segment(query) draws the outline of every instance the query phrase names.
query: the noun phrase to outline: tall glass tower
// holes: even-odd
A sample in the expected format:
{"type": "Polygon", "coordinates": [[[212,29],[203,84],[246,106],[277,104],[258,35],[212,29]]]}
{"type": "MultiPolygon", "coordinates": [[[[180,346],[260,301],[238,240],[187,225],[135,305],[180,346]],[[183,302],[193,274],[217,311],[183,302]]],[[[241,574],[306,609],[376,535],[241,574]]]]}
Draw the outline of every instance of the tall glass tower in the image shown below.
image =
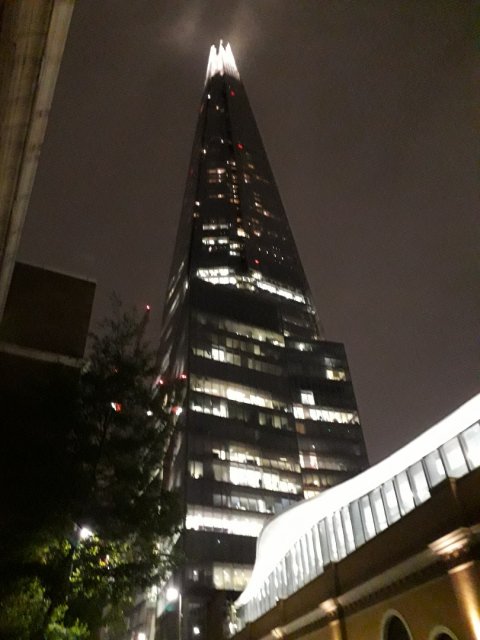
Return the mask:
{"type": "Polygon", "coordinates": [[[234,599],[246,584],[254,559],[256,538],[265,521],[297,501],[312,496],[362,471],[368,463],[343,344],[324,340],[302,265],[259,133],[230,48],[211,48],[166,300],[160,351],[158,386],[173,424],[164,482],[181,493],[185,510],[184,532],[179,540],[186,564],[171,581],[181,593],[181,614],[176,631],[184,638],[220,638],[227,599],[234,599]]]}

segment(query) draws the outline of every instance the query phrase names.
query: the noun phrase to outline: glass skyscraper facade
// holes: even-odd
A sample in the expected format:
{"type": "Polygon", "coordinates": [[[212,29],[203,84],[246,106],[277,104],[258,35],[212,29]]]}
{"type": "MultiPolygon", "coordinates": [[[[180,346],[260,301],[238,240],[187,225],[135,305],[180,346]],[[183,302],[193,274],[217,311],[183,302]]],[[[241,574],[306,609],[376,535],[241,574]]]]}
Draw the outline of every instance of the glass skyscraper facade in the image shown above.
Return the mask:
{"type": "Polygon", "coordinates": [[[171,580],[182,593],[181,637],[220,638],[225,603],[244,588],[254,561],[256,538],[266,520],[297,501],[308,498],[362,471],[368,463],[344,347],[324,339],[301,262],[248,99],[229,46],[212,47],[194,142],[176,245],[166,298],[157,384],[173,424],[164,477],[167,485],[178,490],[185,505],[184,531],[179,541],[186,563],[171,580]]]}

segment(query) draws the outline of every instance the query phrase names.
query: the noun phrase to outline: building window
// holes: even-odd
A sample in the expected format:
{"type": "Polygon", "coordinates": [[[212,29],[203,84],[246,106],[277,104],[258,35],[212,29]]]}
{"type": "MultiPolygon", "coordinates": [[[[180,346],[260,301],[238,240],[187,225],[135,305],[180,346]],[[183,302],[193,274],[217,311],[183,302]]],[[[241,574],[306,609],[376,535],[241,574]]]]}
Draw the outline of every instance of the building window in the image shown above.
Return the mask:
{"type": "MultiPolygon", "coordinates": [[[[196,319],[200,325],[209,326],[218,330],[245,337],[261,342],[267,342],[275,346],[284,348],[285,344],[283,336],[280,334],[264,328],[252,325],[243,324],[229,319],[208,314],[198,313],[196,319]]],[[[197,271],[197,275],[203,279],[208,280],[208,278],[229,277],[233,274],[233,270],[224,267],[213,269],[201,269],[197,271]]]]}
{"type": "Polygon", "coordinates": [[[302,490],[298,477],[274,471],[267,471],[257,467],[248,466],[244,464],[240,465],[236,464],[227,464],[220,462],[214,462],[213,467],[214,477],[215,481],[227,483],[239,486],[257,488],[262,488],[268,491],[279,491],[285,493],[296,494],[300,494],[302,490]]]}
{"type": "Polygon", "coordinates": [[[285,403],[273,398],[269,392],[255,389],[241,385],[231,383],[217,379],[207,378],[202,378],[193,375],[191,378],[191,390],[213,396],[225,398],[233,401],[271,409],[283,409],[286,407],[285,403]]]}
{"type": "Polygon", "coordinates": [[[219,230],[228,229],[230,225],[226,223],[216,222],[212,223],[207,223],[202,225],[202,229],[205,230],[219,230]]]}
{"type": "Polygon", "coordinates": [[[203,463],[198,461],[190,461],[189,464],[189,473],[192,478],[197,479],[202,478],[203,476],[203,463]]]}
{"type": "Polygon", "coordinates": [[[289,429],[288,419],[286,415],[266,414],[268,413],[259,412],[258,417],[259,425],[272,427],[278,429],[289,429]]]}
{"type": "Polygon", "coordinates": [[[405,622],[397,613],[389,616],[384,624],[383,629],[383,640],[412,640],[411,634],[405,622]]]}
{"type": "Polygon", "coordinates": [[[335,423],[350,424],[359,424],[359,419],[356,411],[346,411],[330,408],[310,408],[306,406],[298,405],[293,405],[293,412],[296,419],[303,420],[309,420],[335,423]]]}
{"type": "Polygon", "coordinates": [[[345,381],[346,379],[346,373],[344,370],[340,369],[326,369],[326,378],[330,380],[337,381],[345,381]]]}
{"type": "Polygon", "coordinates": [[[205,245],[211,246],[218,245],[227,245],[229,242],[229,238],[224,236],[206,236],[202,238],[202,243],[205,245]]]}
{"type": "Polygon", "coordinates": [[[186,524],[187,530],[208,531],[213,531],[237,535],[253,537],[258,537],[265,521],[265,515],[246,512],[233,511],[226,509],[221,509],[209,507],[201,505],[188,505],[187,509],[186,524]]]}
{"type": "Polygon", "coordinates": [[[300,394],[301,396],[301,400],[302,404],[313,405],[315,405],[315,400],[314,396],[313,391],[307,390],[301,390],[300,394]]]}
{"type": "Polygon", "coordinates": [[[251,577],[252,572],[252,568],[246,565],[232,564],[221,564],[215,563],[213,569],[213,581],[215,589],[225,590],[243,591],[251,577]]]}
{"type": "Polygon", "coordinates": [[[429,640],[459,640],[452,631],[446,627],[442,626],[437,626],[429,633],[429,640]]]}

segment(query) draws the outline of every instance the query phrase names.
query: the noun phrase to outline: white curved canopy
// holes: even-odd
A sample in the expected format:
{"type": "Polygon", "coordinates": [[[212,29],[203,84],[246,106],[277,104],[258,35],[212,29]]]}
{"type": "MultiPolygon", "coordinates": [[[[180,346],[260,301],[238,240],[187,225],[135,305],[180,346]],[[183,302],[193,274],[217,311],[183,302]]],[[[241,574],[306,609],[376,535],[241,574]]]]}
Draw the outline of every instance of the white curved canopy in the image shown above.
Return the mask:
{"type": "Polygon", "coordinates": [[[326,491],[318,496],[301,502],[275,517],[265,525],[258,539],[256,560],[252,576],[246,588],[234,604],[238,607],[242,607],[258,594],[260,588],[275,567],[298,540],[319,521],[367,494],[444,444],[476,422],[480,416],[480,393],[445,418],[400,449],[379,463],[351,479],[326,491]]]}

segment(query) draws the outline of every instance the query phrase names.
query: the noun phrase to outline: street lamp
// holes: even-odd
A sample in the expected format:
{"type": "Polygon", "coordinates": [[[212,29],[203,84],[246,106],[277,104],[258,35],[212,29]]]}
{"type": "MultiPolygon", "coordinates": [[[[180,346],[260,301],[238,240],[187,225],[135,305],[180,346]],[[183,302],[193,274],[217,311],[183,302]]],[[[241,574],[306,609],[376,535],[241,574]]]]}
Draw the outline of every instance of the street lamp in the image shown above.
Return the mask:
{"type": "Polygon", "coordinates": [[[87,527],[81,527],[79,531],[79,537],[81,540],[85,540],[91,538],[94,534],[92,530],[91,530],[87,527]]]}
{"type": "Polygon", "coordinates": [[[174,602],[178,601],[178,640],[182,640],[182,594],[177,588],[173,587],[169,587],[166,591],[166,600],[169,602],[174,602]]]}

